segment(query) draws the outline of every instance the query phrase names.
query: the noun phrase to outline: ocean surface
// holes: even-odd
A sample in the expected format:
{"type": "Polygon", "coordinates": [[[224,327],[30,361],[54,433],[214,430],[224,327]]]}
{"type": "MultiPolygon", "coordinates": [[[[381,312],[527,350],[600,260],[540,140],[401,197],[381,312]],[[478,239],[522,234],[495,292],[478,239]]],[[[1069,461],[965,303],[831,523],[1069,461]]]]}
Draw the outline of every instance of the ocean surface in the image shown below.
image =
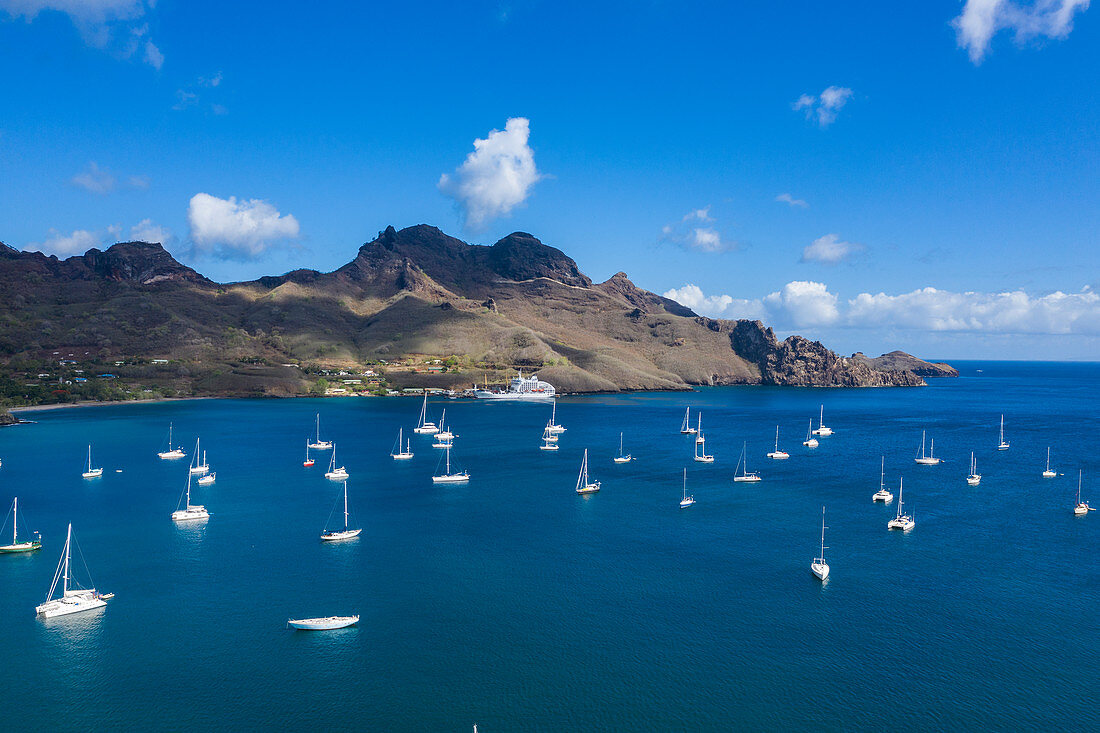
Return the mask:
{"type": "Polygon", "coordinates": [[[467,486],[433,486],[439,455],[429,437],[409,435],[421,406],[418,399],[233,400],[124,405],[23,413],[36,423],[0,430],[0,512],[18,495],[26,530],[41,530],[45,548],[34,555],[0,556],[0,729],[343,729],[395,731],[478,731],[831,730],[1100,730],[1100,513],[1073,516],[1078,468],[1084,471],[1084,498],[1100,506],[1100,364],[965,363],[960,377],[916,389],[729,388],[560,399],[556,418],[567,427],[556,454],[537,449],[550,406],[433,400],[458,435],[452,461],[473,475],[467,486]],[[33,615],[49,589],[70,520],[79,546],[75,575],[86,579],[82,556],[98,589],[117,594],[106,609],[45,622],[33,615]],[[319,543],[321,529],[340,520],[342,484],[323,479],[328,452],[304,469],[304,444],[317,414],[351,476],[347,485],[359,539],[333,546],[319,543]],[[170,519],[186,484],[187,461],[159,461],[170,421],[189,457],[199,436],[218,481],[192,491],[213,517],[199,526],[176,526],[170,519]],[[900,477],[917,527],[906,534],[886,530],[897,505],[874,504],[882,455],[894,494],[900,477]],[[335,632],[287,631],[289,617],[360,613],[359,626],[335,632]],[[686,406],[701,412],[712,466],[692,462],[692,439],[678,433],[686,406]],[[573,492],[584,447],[603,491],[583,498],[573,492]],[[821,404],[834,434],[813,451],[800,445],[821,404]],[[822,585],[808,571],[819,547],[823,504],[831,577],[822,585]],[[924,429],[946,463],[928,468],[913,462],[924,429]],[[731,481],[743,441],[759,485],[731,481]],[[398,463],[388,457],[402,425],[416,458],[398,463]],[[80,478],[88,442],[106,475],[95,481],[80,478]],[[789,461],[769,461],[777,423],[789,461]],[[975,489],[964,482],[972,450],[983,478],[975,489]],[[684,467],[695,506],[678,508],[684,467]],[[620,431],[635,462],[615,466],[620,431]],[[1059,478],[1041,479],[1047,445],[1059,478]],[[996,451],[1000,414],[1011,450],[996,451]]]}

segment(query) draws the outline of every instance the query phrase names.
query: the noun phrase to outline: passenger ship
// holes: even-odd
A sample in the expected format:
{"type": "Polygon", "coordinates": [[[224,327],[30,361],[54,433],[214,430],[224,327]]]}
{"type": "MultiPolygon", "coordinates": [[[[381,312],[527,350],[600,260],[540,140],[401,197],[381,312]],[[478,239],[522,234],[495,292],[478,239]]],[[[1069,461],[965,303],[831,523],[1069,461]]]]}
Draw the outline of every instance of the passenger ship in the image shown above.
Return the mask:
{"type": "Polygon", "coordinates": [[[547,382],[539,380],[537,374],[529,377],[524,377],[521,372],[518,376],[513,378],[507,390],[475,389],[475,397],[479,399],[534,401],[546,401],[554,399],[556,395],[555,387],[547,382]]]}

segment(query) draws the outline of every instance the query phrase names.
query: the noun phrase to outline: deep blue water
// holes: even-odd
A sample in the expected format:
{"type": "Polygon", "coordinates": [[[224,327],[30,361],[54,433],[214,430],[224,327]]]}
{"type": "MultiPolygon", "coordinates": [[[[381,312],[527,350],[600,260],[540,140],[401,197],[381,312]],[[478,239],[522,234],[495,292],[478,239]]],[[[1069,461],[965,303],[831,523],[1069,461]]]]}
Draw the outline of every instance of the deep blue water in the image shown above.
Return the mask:
{"type": "Polygon", "coordinates": [[[6,670],[0,705],[4,730],[108,728],[361,729],[396,731],[574,731],[781,729],[1100,729],[1095,686],[1100,677],[1100,515],[1072,516],[1078,468],[1084,469],[1084,497],[1100,505],[1100,364],[966,363],[961,377],[917,389],[842,390],[716,388],[687,393],[562,398],[557,417],[568,428],[555,455],[537,449],[550,407],[439,400],[459,436],[453,459],[473,474],[468,486],[432,486],[438,455],[426,437],[412,436],[414,459],[401,465],[388,457],[400,424],[410,429],[421,404],[413,399],[211,401],[111,406],[25,414],[37,423],[0,430],[0,504],[17,494],[30,529],[42,530],[45,548],[34,556],[0,556],[0,657],[6,670]],[[98,588],[118,594],[103,611],[44,623],[32,611],[48,591],[69,520],[98,588]],[[348,492],[363,536],[337,547],[317,541],[341,487],[322,478],[327,453],[309,470],[300,465],[315,411],[351,474],[348,492]],[[202,527],[177,527],[169,519],[185,483],[185,463],[156,459],[170,420],[188,453],[200,434],[218,483],[194,491],[214,516],[202,527]],[[917,527],[904,535],[885,528],[896,507],[872,504],[882,454],[891,488],[901,474],[917,527]],[[359,627],[327,634],[287,631],[288,616],[361,613],[359,627]],[[677,432],[686,405],[701,411],[713,466],[691,462],[692,442],[677,432]],[[818,549],[821,505],[827,505],[830,581],[817,583],[807,568],[818,549]],[[604,490],[586,498],[572,492],[584,447],[604,490]],[[834,434],[812,453],[800,444],[821,403],[834,434]],[[762,484],[733,484],[731,475],[743,440],[762,484]],[[921,468],[912,461],[924,428],[946,464],[921,468]],[[95,482],[79,478],[89,440],[106,475],[95,482]],[[790,461],[768,461],[777,422],[790,461]],[[964,484],[971,449],[984,479],[977,489],[964,484]],[[678,509],[684,466],[696,506],[678,509]],[[635,463],[613,465],[621,430],[635,463]],[[1042,480],[1046,445],[1063,477],[1042,480]],[[1009,452],[995,451],[999,414],[1004,413],[1009,452]]]}

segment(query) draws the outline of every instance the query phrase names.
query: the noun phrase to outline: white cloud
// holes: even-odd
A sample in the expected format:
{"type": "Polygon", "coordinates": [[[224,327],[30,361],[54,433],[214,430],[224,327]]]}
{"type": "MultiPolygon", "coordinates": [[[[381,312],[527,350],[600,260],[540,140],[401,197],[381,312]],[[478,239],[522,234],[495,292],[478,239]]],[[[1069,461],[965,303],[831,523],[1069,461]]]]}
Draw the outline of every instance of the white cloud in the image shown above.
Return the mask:
{"type": "Polygon", "coordinates": [[[837,234],[828,234],[814,240],[811,244],[804,248],[801,259],[802,262],[816,262],[830,265],[839,263],[849,258],[855,253],[864,249],[862,245],[841,240],[837,234]]]}
{"type": "Polygon", "coordinates": [[[274,244],[282,240],[295,239],[299,234],[299,223],[293,215],[281,215],[277,209],[269,203],[259,199],[239,200],[232,196],[227,199],[221,199],[206,193],[197,193],[191,198],[188,209],[190,235],[196,251],[230,259],[252,258],[261,255],[274,244]]]}
{"type": "Polygon", "coordinates": [[[711,207],[708,206],[703,208],[694,210],[684,215],[681,222],[686,222],[696,220],[703,222],[711,222],[715,220],[709,214],[711,207]]]}
{"type": "Polygon", "coordinates": [[[168,228],[155,224],[151,219],[146,218],[130,229],[130,240],[154,243],[159,243],[163,245],[174,241],[174,237],[168,228]]]}
{"type": "Polygon", "coordinates": [[[833,86],[829,86],[816,96],[803,93],[792,105],[792,109],[804,111],[807,119],[816,121],[819,126],[823,128],[834,122],[840,109],[844,107],[853,94],[851,88],[833,86]]]}
{"type": "Polygon", "coordinates": [[[961,14],[952,21],[957,33],[958,47],[966,49],[973,64],[980,64],[989,49],[993,37],[999,30],[1010,30],[1015,32],[1015,38],[1018,44],[1035,37],[1065,38],[1072,29],[1074,16],[1079,11],[1084,12],[1090,6],[1090,0],[1034,0],[1028,4],[1022,4],[1008,0],[967,0],[961,14]]]}
{"type": "Polygon", "coordinates": [[[825,284],[811,281],[793,281],[788,283],[779,291],[771,293],[763,298],[763,303],[768,313],[782,326],[788,325],[797,328],[832,325],[840,318],[837,295],[829,292],[825,284]]]}
{"type": "Polygon", "coordinates": [[[804,200],[795,198],[789,193],[782,193],[775,197],[775,201],[787,203],[790,207],[808,208],[808,203],[804,200]]]}
{"type": "Polygon", "coordinates": [[[532,186],[542,178],[535,165],[533,149],[528,145],[530,131],[528,118],[508,118],[504,131],[492,129],[486,139],[474,139],[474,150],[452,175],[442,174],[438,183],[439,190],[452,199],[463,209],[466,228],[471,231],[483,231],[490,220],[506,215],[528,198],[532,186]]]}
{"type": "Polygon", "coordinates": [[[660,240],[674,243],[686,248],[709,253],[717,253],[737,249],[738,243],[723,236],[715,226],[701,226],[701,224],[713,224],[716,220],[710,215],[711,205],[701,208],[691,210],[681,218],[680,222],[663,226],[660,240]]]}
{"type": "Polygon", "coordinates": [[[0,8],[14,18],[22,17],[28,22],[32,22],[38,14],[45,11],[62,13],[68,16],[87,44],[100,49],[112,48],[117,54],[127,58],[134,56],[139,49],[144,51],[143,61],[160,70],[164,60],[163,55],[148,37],[148,23],[139,23],[155,5],[155,0],[0,0],[0,8]]]}
{"type": "Polygon", "coordinates": [[[671,289],[663,293],[663,297],[671,299],[685,306],[702,315],[734,319],[738,318],[759,319],[764,318],[766,314],[763,304],[760,300],[747,300],[735,299],[728,295],[706,296],[700,288],[693,284],[687,284],[678,289],[671,289]]]}
{"type": "Polygon", "coordinates": [[[63,234],[54,229],[50,229],[47,239],[40,243],[31,243],[27,245],[26,250],[31,251],[39,251],[45,254],[52,254],[62,257],[83,254],[89,249],[96,247],[102,243],[102,235],[86,230],[75,230],[70,234],[63,234]]]}
{"type": "Polygon", "coordinates": [[[95,161],[90,161],[86,170],[72,177],[71,183],[92,193],[103,195],[114,190],[116,182],[115,178],[109,170],[100,167],[95,161]]]}
{"type": "Polygon", "coordinates": [[[163,53],[159,49],[151,40],[145,40],[144,57],[145,62],[160,71],[164,61],[163,53]]]}

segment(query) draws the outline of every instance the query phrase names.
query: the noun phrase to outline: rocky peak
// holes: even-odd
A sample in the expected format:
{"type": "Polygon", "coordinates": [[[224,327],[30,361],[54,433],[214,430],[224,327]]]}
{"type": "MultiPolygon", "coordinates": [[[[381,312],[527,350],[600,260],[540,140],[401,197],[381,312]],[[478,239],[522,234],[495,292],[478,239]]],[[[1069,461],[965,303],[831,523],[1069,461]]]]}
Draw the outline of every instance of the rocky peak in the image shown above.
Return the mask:
{"type": "Polygon", "coordinates": [[[207,279],[192,269],[180,263],[158,243],[140,242],[116,243],[104,251],[93,248],[80,258],[70,258],[74,260],[80,259],[90,272],[105,279],[120,282],[129,282],[146,285],[162,282],[177,282],[210,283],[207,279]]]}
{"type": "Polygon", "coordinates": [[[534,236],[524,232],[515,232],[500,240],[491,247],[489,253],[489,265],[495,273],[506,279],[522,281],[541,277],[557,281],[567,285],[586,288],[592,286],[592,281],[580,271],[575,261],[566,255],[562,251],[544,244],[534,236]]]}

